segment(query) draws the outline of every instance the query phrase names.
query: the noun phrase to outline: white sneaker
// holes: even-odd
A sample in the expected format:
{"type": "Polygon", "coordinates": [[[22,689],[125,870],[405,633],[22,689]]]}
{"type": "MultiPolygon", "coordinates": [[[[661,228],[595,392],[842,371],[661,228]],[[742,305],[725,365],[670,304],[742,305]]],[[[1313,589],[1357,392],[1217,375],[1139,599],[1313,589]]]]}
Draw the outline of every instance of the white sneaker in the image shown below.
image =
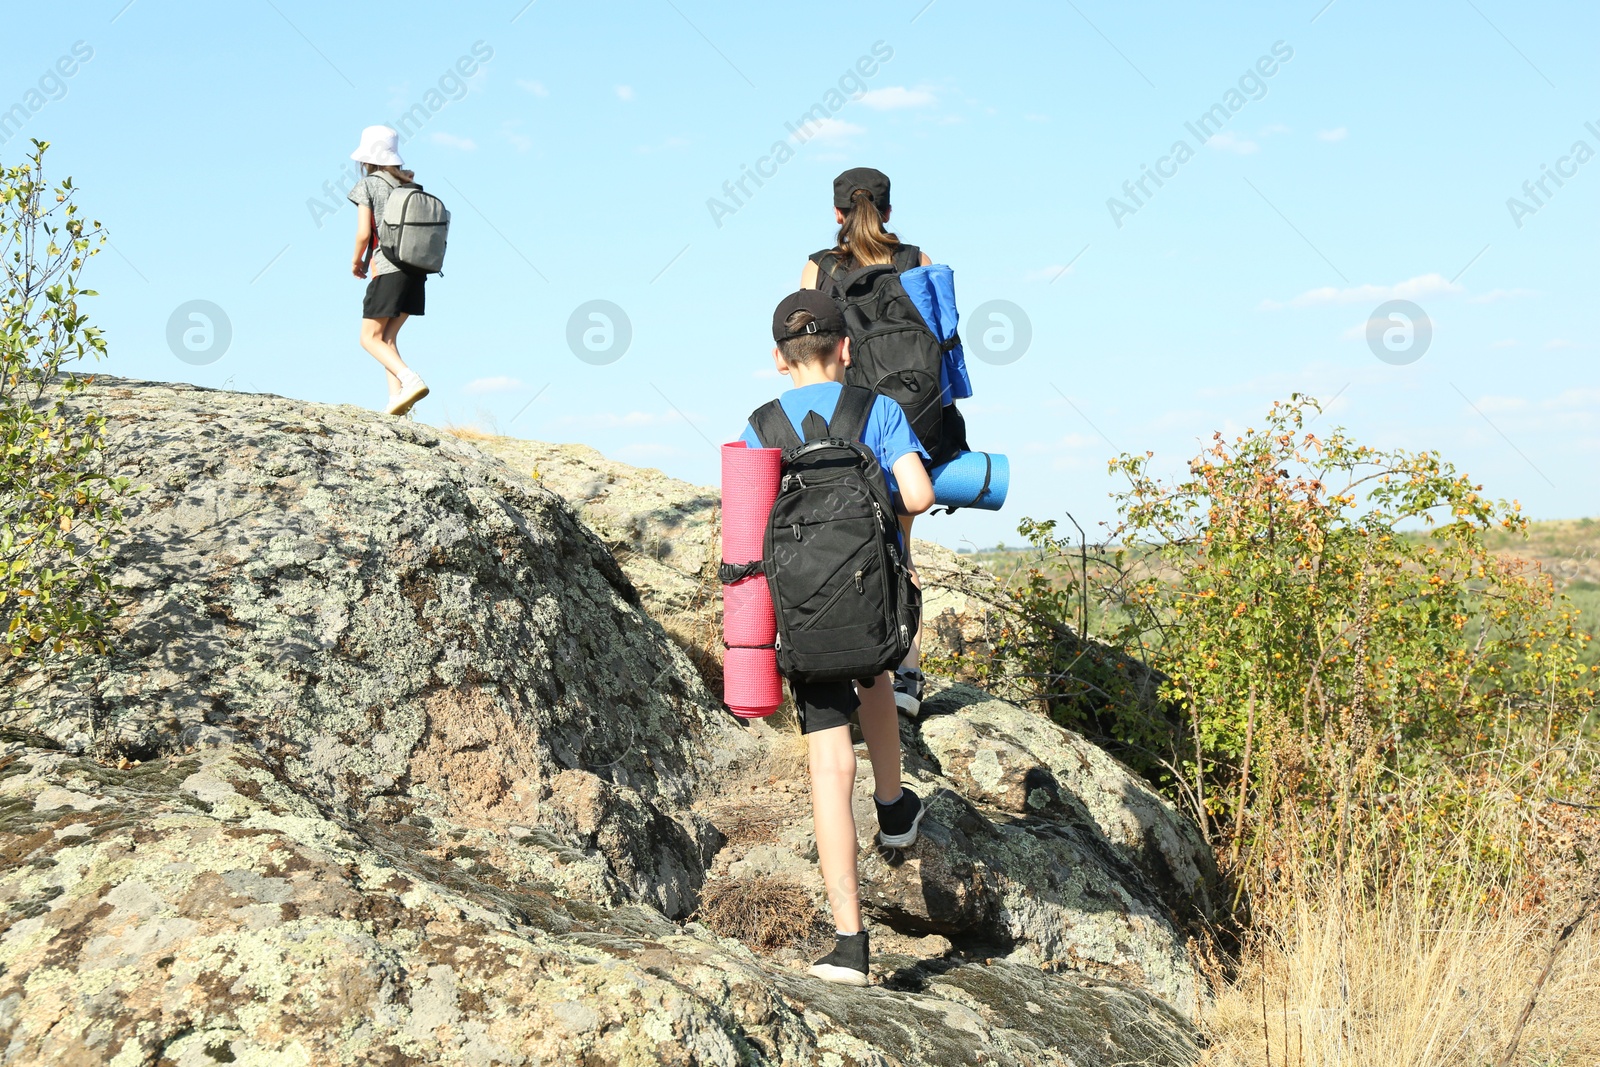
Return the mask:
{"type": "Polygon", "coordinates": [[[386,413],[393,415],[405,415],[414,404],[429,394],[429,388],[419,375],[412,373],[401,376],[401,389],[392,399],[386,413]]]}

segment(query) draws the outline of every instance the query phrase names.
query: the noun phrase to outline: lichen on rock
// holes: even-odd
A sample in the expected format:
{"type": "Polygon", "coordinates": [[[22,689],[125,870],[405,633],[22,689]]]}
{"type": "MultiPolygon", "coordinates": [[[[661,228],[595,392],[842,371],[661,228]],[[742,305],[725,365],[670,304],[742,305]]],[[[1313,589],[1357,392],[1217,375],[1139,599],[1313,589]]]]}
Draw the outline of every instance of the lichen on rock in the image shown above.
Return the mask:
{"type": "Polygon", "coordinates": [[[116,562],[130,601],[107,654],[5,680],[0,721],[0,1061],[129,1064],[815,1064],[1190,1064],[1197,1056],[1184,916],[1208,908],[1214,871],[1178,815],[1082,739],[968,687],[934,693],[926,721],[902,724],[908,779],[930,800],[923,841],[896,855],[875,850],[867,761],[857,793],[864,903],[881,937],[873,987],[849,990],[807,978],[783,952],[757,952],[694,921],[707,878],[780,876],[821,896],[804,782],[767,773],[780,738],[770,723],[742,724],[721,708],[662,621],[707,617],[702,578],[714,535],[714,493],[594,458],[563,468],[559,446],[466,443],[409,421],[281,398],[103,378],[81,400],[106,412],[112,466],[151,488],[137,498],[116,562]]]}

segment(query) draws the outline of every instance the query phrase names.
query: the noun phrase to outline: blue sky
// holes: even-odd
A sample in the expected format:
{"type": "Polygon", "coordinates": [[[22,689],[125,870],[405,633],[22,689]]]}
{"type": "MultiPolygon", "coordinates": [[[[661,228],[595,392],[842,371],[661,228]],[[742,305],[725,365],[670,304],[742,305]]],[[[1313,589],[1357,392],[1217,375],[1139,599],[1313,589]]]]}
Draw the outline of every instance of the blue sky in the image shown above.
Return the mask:
{"type": "Polygon", "coordinates": [[[1475,0],[1156,4],[933,1],[740,5],[693,1],[343,5],[257,0],[223,4],[109,0],[12,14],[0,84],[0,160],[18,162],[28,137],[50,138],[52,172],[72,175],[115,243],[90,269],[115,374],[380,406],[383,375],[356,343],[362,284],[348,275],[355,212],[341,197],[361,127],[414,116],[403,155],[455,214],[446,275],[429,283],[429,315],[405,327],[401,349],[434,388],[416,415],[525,437],[590,443],[613,457],[709,484],[717,480],[716,450],[781,383],[770,373],[768,319],[809,253],[831,243],[830,178],[847,165],[878,166],[894,179],[894,230],[955,268],[965,335],[1005,340],[1004,320],[975,314],[1004,300],[1026,315],[1032,343],[1004,364],[968,357],[978,395],[964,405],[975,445],[1011,455],[1014,489],[1006,511],[931,518],[918,531],[950,545],[1014,540],[1016,519],[1073,513],[1087,527],[1114,517],[1107,457],[1152,449],[1165,469],[1178,471],[1213,430],[1239,430],[1296,389],[1332,401],[1328,417],[1372,445],[1436,449],[1537,518],[1600,513],[1600,380],[1595,299],[1600,189],[1600,143],[1596,12],[1585,5],[1475,0]],[[1391,298],[1415,302],[1431,320],[1432,342],[1418,360],[1392,365],[1368,348],[1365,321],[1391,298]],[[173,311],[197,299],[224,309],[232,338],[222,357],[201,366],[177,359],[166,340],[173,311]],[[579,360],[566,340],[574,310],[597,299],[624,309],[632,341],[613,362],[579,360]]]}

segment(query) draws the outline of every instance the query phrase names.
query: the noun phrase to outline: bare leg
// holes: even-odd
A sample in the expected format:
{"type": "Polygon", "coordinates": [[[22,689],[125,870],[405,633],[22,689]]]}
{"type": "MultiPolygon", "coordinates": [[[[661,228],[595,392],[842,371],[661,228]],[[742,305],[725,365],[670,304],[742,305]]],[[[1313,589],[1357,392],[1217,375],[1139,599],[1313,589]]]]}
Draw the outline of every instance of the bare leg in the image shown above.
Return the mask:
{"type": "Polygon", "coordinates": [[[858,844],[851,801],[857,761],[846,724],[808,734],[814,827],[820,867],[837,931],[854,934],[862,928],[860,910],[857,861],[858,844]]]}
{"type": "MultiPolygon", "coordinates": [[[[900,666],[904,668],[919,669],[920,665],[922,620],[920,616],[910,644],[910,650],[900,666]]],[[[902,515],[898,517],[906,547],[908,563],[910,563],[911,532],[914,516],[902,515]]],[[[909,570],[913,583],[920,591],[920,578],[913,564],[909,570]]]]}
{"type": "Polygon", "coordinates": [[[901,793],[901,756],[899,718],[894,699],[892,672],[884,672],[872,687],[856,689],[860,701],[859,720],[873,770],[876,799],[884,803],[893,802],[901,793]]]}
{"type": "Polygon", "coordinates": [[[391,390],[398,390],[400,375],[409,369],[401,358],[394,341],[400,327],[408,316],[403,314],[392,318],[378,319],[363,319],[360,338],[362,347],[380,363],[389,375],[391,390]]]}
{"type": "Polygon", "coordinates": [[[385,321],[382,333],[383,339],[393,348],[398,356],[397,338],[401,328],[410,317],[410,313],[402,313],[385,321]]]}

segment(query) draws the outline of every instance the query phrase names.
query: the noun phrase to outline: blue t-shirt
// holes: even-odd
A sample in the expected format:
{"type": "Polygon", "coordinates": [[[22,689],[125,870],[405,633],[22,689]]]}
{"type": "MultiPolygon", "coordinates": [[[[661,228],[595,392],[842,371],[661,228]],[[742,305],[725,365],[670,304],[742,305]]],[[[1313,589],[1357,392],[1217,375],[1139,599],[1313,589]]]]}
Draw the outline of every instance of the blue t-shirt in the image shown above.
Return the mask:
{"type": "MultiPolygon", "coordinates": [[[[861,440],[875,455],[884,471],[890,493],[898,491],[892,469],[895,462],[909,454],[916,453],[926,460],[929,456],[921,445],[898,403],[879,394],[872,407],[861,440]]],[[[843,387],[839,382],[823,382],[787,390],[779,399],[783,410],[802,439],[805,435],[801,427],[807,414],[813,411],[826,420],[831,420],[843,387]]],[[[749,447],[762,447],[753,427],[747,425],[741,438],[749,447]]]]}

